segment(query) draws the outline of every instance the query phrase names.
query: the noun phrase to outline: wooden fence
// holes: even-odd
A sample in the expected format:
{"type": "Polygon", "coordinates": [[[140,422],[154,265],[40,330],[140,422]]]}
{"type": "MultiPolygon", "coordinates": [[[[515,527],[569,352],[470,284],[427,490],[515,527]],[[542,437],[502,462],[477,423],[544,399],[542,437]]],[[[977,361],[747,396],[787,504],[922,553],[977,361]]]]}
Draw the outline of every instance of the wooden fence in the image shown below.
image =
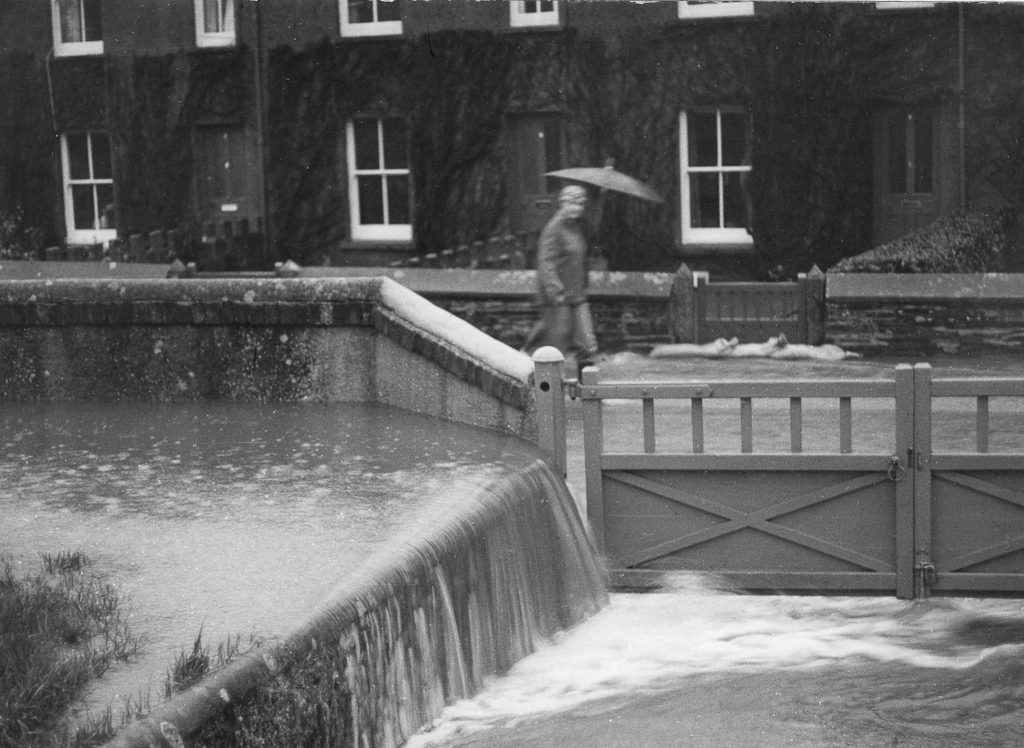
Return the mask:
{"type": "Polygon", "coordinates": [[[131,233],[126,237],[118,237],[105,247],[101,244],[51,247],[45,249],[46,261],[106,261],[166,264],[178,259],[196,263],[198,267],[211,270],[242,269],[256,267],[262,257],[262,237],[259,226],[251,227],[247,218],[234,221],[205,222],[196,236],[177,230],[156,230],[146,233],[131,233]]]}
{"type": "Polygon", "coordinates": [[[822,344],[825,336],[825,275],[816,267],[793,282],[733,282],[709,283],[706,276],[696,275],[684,264],[678,269],[670,298],[670,333],[674,342],[706,343],[719,338],[737,338],[743,342],[762,341],[783,333],[791,343],[822,344]]]}
{"type": "Polygon", "coordinates": [[[522,269],[533,266],[535,262],[537,233],[524,231],[519,233],[492,237],[486,241],[480,240],[442,251],[391,263],[392,267],[507,269],[522,269]]]}
{"type": "Polygon", "coordinates": [[[897,365],[891,378],[654,381],[604,381],[596,367],[584,368],[581,382],[563,380],[562,357],[542,348],[534,357],[539,444],[566,473],[566,392],[582,401],[587,515],[595,541],[608,558],[615,585],[633,588],[656,584],[666,572],[689,571],[708,573],[746,589],[892,593],[905,598],[942,594],[1024,594],[1024,420],[1024,377],[934,377],[929,364],[897,365]]]}

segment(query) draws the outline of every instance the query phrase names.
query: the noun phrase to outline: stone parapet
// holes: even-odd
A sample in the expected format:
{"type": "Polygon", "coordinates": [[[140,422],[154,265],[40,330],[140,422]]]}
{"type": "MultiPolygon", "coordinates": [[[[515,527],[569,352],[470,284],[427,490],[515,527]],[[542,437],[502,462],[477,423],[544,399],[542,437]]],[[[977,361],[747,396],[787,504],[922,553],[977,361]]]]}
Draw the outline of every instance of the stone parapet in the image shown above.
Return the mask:
{"type": "Polygon", "coordinates": [[[163,280],[146,279],[22,280],[0,282],[0,399],[46,401],[124,399],[170,401],[216,399],[270,401],[379,401],[442,417],[532,437],[535,430],[530,387],[532,365],[528,358],[386,278],[232,278],[163,280]]]}

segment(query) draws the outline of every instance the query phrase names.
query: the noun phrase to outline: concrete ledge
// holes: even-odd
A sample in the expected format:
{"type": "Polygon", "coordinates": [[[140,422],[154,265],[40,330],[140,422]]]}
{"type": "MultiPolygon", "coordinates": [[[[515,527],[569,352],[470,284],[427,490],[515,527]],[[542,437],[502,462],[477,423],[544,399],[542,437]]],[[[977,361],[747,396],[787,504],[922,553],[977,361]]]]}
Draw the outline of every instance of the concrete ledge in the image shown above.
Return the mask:
{"type": "Polygon", "coordinates": [[[0,400],[143,399],[165,401],[205,399],[351,401],[383,401],[432,415],[532,437],[535,432],[531,390],[532,362],[525,356],[387,278],[238,278],[206,279],[65,279],[0,281],[0,400]],[[390,341],[388,346],[373,345],[372,338],[390,341]]]}

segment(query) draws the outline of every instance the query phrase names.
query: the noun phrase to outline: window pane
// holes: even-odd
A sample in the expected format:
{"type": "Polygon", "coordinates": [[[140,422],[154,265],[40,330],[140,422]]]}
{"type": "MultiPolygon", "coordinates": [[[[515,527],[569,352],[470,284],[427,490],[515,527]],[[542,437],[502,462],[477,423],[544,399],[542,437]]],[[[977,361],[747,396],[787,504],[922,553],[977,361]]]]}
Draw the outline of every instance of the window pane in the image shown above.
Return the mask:
{"type": "Polygon", "coordinates": [[[85,41],[101,41],[103,38],[101,13],[100,8],[101,4],[101,0],[83,0],[85,41]]]}
{"type": "Polygon", "coordinates": [[[387,21],[401,21],[401,11],[398,0],[379,0],[377,8],[378,16],[378,21],[384,22],[387,21]]]}
{"type": "Polygon", "coordinates": [[[109,229],[116,228],[116,222],[114,206],[113,184],[98,184],[95,189],[99,210],[99,228],[104,229],[109,229]]]}
{"type": "Polygon", "coordinates": [[[388,215],[390,224],[411,224],[409,197],[409,176],[388,176],[386,181],[388,200],[388,215]]]}
{"type": "Polygon", "coordinates": [[[65,43],[78,42],[84,41],[82,34],[82,24],[80,0],[59,0],[58,5],[58,10],[60,17],[61,41],[65,43]]]}
{"type": "Polygon", "coordinates": [[[720,228],[719,213],[719,181],[717,173],[690,174],[690,211],[691,215],[690,224],[692,228],[720,228]]]}
{"type": "Polygon", "coordinates": [[[74,180],[89,179],[91,175],[88,157],[88,136],[84,133],[72,133],[66,137],[68,150],[70,179],[74,180]]]}
{"type": "Polygon", "coordinates": [[[377,169],[381,168],[378,144],[378,133],[377,120],[362,119],[354,121],[353,128],[354,132],[356,169],[360,170],[369,169],[377,169]]]}
{"type": "Polygon", "coordinates": [[[722,124],[722,165],[735,166],[749,163],[747,151],[747,116],[742,113],[723,113],[721,118],[722,124]]]}
{"type": "Polygon", "coordinates": [[[96,208],[94,191],[92,185],[73,185],[71,189],[72,193],[73,210],[75,229],[86,230],[97,228],[96,224],[96,208]]]}
{"type": "Polygon", "coordinates": [[[374,19],[373,16],[373,0],[348,0],[348,19],[349,23],[372,23],[374,19]]]}
{"type": "Polygon", "coordinates": [[[384,144],[384,168],[391,169],[403,169],[408,167],[406,128],[404,120],[394,118],[382,120],[382,124],[384,144]]]}
{"type": "Polygon", "coordinates": [[[220,0],[204,0],[204,31],[208,33],[214,33],[221,30],[220,23],[220,16],[218,6],[220,0]]]}
{"type": "Polygon", "coordinates": [[[690,166],[712,166],[718,164],[717,146],[716,117],[714,113],[689,113],[687,117],[688,143],[689,162],[690,166]]]}
{"type": "Polygon", "coordinates": [[[369,224],[384,224],[383,205],[383,177],[375,176],[359,176],[358,181],[360,217],[360,223],[364,225],[369,224]]]}
{"type": "Polygon", "coordinates": [[[746,176],[745,172],[731,172],[723,174],[724,190],[724,228],[747,228],[747,221],[746,200],[743,189],[743,181],[746,176]]]}
{"type": "Polygon", "coordinates": [[[906,142],[907,134],[905,113],[894,113],[888,117],[888,143],[889,147],[888,162],[888,181],[890,193],[897,194],[905,193],[907,189],[906,166],[907,155],[906,142]]]}
{"type": "Polygon", "coordinates": [[[914,135],[915,175],[914,191],[920,193],[930,193],[933,189],[933,118],[930,112],[922,111],[917,114],[914,121],[915,127],[914,135]]]}
{"type": "Polygon", "coordinates": [[[111,166],[111,159],[109,137],[107,133],[91,133],[90,136],[92,147],[92,177],[95,179],[112,179],[111,166]]]}

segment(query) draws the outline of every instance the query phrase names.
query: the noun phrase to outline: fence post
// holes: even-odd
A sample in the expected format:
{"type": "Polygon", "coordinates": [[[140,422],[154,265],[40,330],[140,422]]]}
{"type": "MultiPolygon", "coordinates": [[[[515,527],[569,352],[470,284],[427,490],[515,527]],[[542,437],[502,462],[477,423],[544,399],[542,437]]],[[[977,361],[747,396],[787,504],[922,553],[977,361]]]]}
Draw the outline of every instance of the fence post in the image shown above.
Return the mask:
{"type": "Polygon", "coordinates": [[[807,274],[804,289],[804,302],[806,323],[806,342],[813,345],[820,345],[825,341],[826,321],[826,307],[825,298],[826,276],[815,264],[807,274]]]}
{"type": "MultiPolygon", "coordinates": [[[[605,552],[605,512],[601,458],[604,446],[603,427],[602,400],[594,398],[583,399],[585,491],[586,501],[586,513],[592,536],[599,551],[605,552]]],[[[581,373],[581,384],[583,391],[598,384],[600,376],[598,367],[587,366],[581,373]]]]}
{"type": "Polygon", "coordinates": [[[673,343],[690,342],[696,342],[692,337],[694,330],[694,324],[692,318],[694,310],[694,292],[693,273],[684,262],[676,271],[669,294],[669,334],[673,343]]]}
{"type": "Polygon", "coordinates": [[[928,363],[920,363],[913,366],[914,392],[914,464],[907,466],[908,476],[913,475],[914,497],[914,598],[923,598],[930,596],[930,583],[929,572],[934,573],[932,562],[932,511],[933,507],[931,469],[932,425],[932,369],[928,363]]]}
{"type": "Polygon", "coordinates": [[[533,353],[534,368],[534,390],[537,418],[539,447],[552,458],[562,477],[566,477],[567,461],[565,400],[563,386],[564,355],[557,349],[551,346],[544,346],[533,353]]]}
{"type": "Polygon", "coordinates": [[[692,342],[699,343],[705,342],[702,338],[706,326],[708,287],[708,279],[706,275],[701,275],[696,278],[696,282],[693,291],[693,308],[692,317],[693,323],[692,342]]]}

